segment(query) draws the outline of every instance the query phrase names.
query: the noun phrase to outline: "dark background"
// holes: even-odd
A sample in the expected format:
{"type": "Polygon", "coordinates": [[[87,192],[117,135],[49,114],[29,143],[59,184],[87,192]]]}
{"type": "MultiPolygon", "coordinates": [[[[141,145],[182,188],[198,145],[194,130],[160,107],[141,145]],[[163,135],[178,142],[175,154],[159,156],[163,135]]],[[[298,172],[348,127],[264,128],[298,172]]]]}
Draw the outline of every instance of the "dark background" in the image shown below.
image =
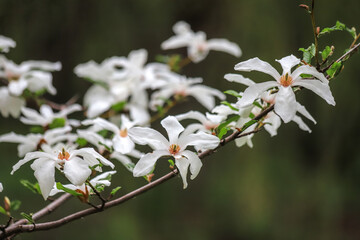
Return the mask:
{"type": "MultiPolygon", "coordinates": [[[[18,239],[231,239],[360,239],[360,147],[358,124],[360,113],[358,94],[360,87],[359,69],[360,59],[358,53],[346,65],[342,75],[331,81],[330,85],[337,104],[334,108],[310,91],[301,91],[297,97],[318,122],[317,126],[307,122],[313,131],[310,135],[302,131],[293,123],[281,126],[278,136],[272,138],[264,131],[253,137],[254,148],[227,146],[216,154],[204,160],[204,166],[198,177],[189,183],[188,189],[182,190],[181,178],[174,179],[141,196],[117,207],[75,222],[54,230],[20,235],[18,239]]],[[[242,0],[183,0],[179,1],[159,0],[106,1],[46,0],[40,1],[0,0],[0,34],[13,38],[18,44],[7,56],[18,63],[30,59],[39,60],[62,61],[63,71],[54,74],[54,84],[59,93],[51,99],[58,102],[64,102],[76,94],[83,95],[90,83],[75,77],[73,70],[76,65],[92,59],[98,62],[112,56],[127,56],[132,49],[146,48],[149,52],[149,62],[159,53],[185,53],[184,49],[165,52],[160,49],[160,43],[172,35],[171,27],[178,20],[188,21],[195,31],[204,30],[209,38],[224,37],[239,44],[244,53],[240,60],[224,53],[212,52],[205,61],[187,67],[183,73],[193,77],[202,76],[206,84],[222,90],[243,90],[242,86],[225,82],[223,74],[234,72],[233,67],[236,63],[256,56],[280,68],[274,60],[292,54],[302,57],[297,48],[309,46],[313,40],[310,18],[297,4],[311,1],[267,0],[246,1],[242,0]]],[[[6,189],[0,195],[22,200],[21,210],[30,214],[46,204],[40,196],[35,196],[17,182],[20,177],[35,181],[29,165],[24,166],[13,176],[9,175],[12,166],[18,161],[15,144],[0,144],[2,162],[0,179],[6,189]]],[[[316,1],[316,23],[321,27],[333,26],[338,19],[350,26],[359,27],[360,2],[347,0],[341,1],[316,1]]],[[[352,38],[346,33],[336,33],[323,37],[320,46],[336,45],[335,56],[341,56],[344,49],[351,44],[352,38]]],[[[133,179],[130,173],[118,166],[114,184],[122,186],[121,195],[145,183],[140,179],[133,179]]],[[[18,133],[26,133],[27,129],[15,120],[0,117],[0,134],[13,130],[18,133]]],[[[58,210],[50,219],[84,208],[77,200],[73,199],[58,210]]],[[[270,79],[264,74],[246,74],[258,82],[270,79]]],[[[189,110],[193,105],[186,103],[171,113],[177,113],[189,110]]],[[[165,172],[166,164],[164,160],[160,165],[157,176],[165,172]]],[[[197,109],[205,111],[200,105],[196,105],[197,109]]]]}

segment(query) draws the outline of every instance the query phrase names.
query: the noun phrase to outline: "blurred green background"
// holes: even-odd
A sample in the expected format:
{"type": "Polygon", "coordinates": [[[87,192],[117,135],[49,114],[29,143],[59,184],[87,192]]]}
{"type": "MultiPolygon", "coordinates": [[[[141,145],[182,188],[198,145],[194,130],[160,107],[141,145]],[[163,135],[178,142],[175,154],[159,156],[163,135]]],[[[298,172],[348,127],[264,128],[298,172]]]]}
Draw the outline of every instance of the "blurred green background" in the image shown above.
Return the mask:
{"type": "MultiPolygon", "coordinates": [[[[265,132],[261,132],[253,138],[254,148],[227,146],[216,154],[204,160],[204,166],[198,177],[189,183],[188,189],[182,190],[181,178],[174,179],[120,206],[50,231],[19,235],[17,239],[184,239],[360,239],[360,142],[358,124],[360,113],[359,101],[360,79],[360,57],[357,53],[346,65],[342,74],[330,83],[337,104],[334,108],[311,92],[303,91],[296,97],[318,121],[317,125],[307,122],[313,131],[310,135],[302,131],[293,123],[281,126],[278,136],[272,138],[265,132]]],[[[225,82],[223,74],[235,72],[232,67],[237,63],[256,56],[278,67],[274,60],[292,54],[302,57],[297,48],[309,46],[313,40],[309,16],[297,5],[312,1],[266,0],[183,0],[179,1],[161,0],[102,1],[54,0],[33,1],[29,0],[0,0],[0,34],[13,38],[18,44],[7,56],[18,63],[28,59],[58,61],[63,63],[63,71],[54,74],[54,83],[59,93],[52,100],[63,103],[75,94],[83,95],[89,83],[76,77],[72,72],[76,65],[92,59],[98,62],[112,56],[127,56],[132,49],[146,48],[149,52],[149,61],[153,61],[158,53],[185,53],[185,49],[165,52],[160,49],[160,43],[172,35],[171,27],[178,20],[188,21],[195,31],[204,30],[209,38],[224,37],[239,44],[244,53],[240,60],[221,52],[211,52],[205,61],[186,67],[184,73],[193,77],[202,76],[205,84],[224,90],[230,89],[243,90],[242,86],[225,82]]],[[[23,201],[21,210],[30,214],[46,204],[40,196],[35,196],[19,184],[18,177],[35,181],[29,165],[24,166],[13,176],[9,175],[12,165],[18,161],[15,144],[0,144],[1,157],[0,180],[6,189],[0,195],[23,201]]],[[[316,23],[321,27],[333,26],[337,20],[359,29],[360,1],[316,0],[316,23]]],[[[145,183],[140,179],[133,179],[130,173],[118,166],[114,184],[122,186],[121,195],[145,183]]],[[[322,38],[321,48],[330,43],[336,47],[335,55],[340,56],[343,50],[353,42],[348,33],[335,33],[322,38]]],[[[27,128],[19,124],[17,120],[0,118],[0,135],[13,130],[19,133],[26,133],[27,128]]],[[[79,201],[73,199],[45,220],[52,219],[83,208],[79,201]]],[[[268,79],[266,74],[246,74],[258,82],[268,79]]],[[[172,113],[186,111],[195,105],[186,103],[172,113]]],[[[160,177],[166,170],[166,161],[162,162],[156,173],[160,177]]],[[[199,104],[196,109],[206,111],[199,104]]]]}

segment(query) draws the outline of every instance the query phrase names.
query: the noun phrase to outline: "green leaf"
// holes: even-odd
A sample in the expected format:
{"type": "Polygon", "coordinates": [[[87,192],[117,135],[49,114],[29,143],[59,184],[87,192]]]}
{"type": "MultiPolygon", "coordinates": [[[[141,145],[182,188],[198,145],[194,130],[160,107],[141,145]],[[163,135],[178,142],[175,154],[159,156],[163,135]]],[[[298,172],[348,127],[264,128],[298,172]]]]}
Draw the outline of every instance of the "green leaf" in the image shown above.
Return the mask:
{"type": "Polygon", "coordinates": [[[306,63],[311,64],[311,59],[315,56],[316,50],[316,48],[314,44],[312,43],[307,49],[301,48],[299,48],[299,51],[303,52],[303,59],[306,63]]]}
{"type": "Polygon", "coordinates": [[[34,224],[35,223],[32,217],[33,214],[31,213],[29,214],[22,212],[19,214],[26,219],[30,224],[34,224]]]}
{"type": "Polygon", "coordinates": [[[108,132],[108,130],[104,130],[106,129],[96,132],[101,136],[105,138],[107,136],[108,132]]]}
{"type": "Polygon", "coordinates": [[[123,101],[119,102],[111,106],[111,110],[112,109],[117,112],[119,112],[123,110],[127,103],[126,101],[123,101]]]}
{"type": "Polygon", "coordinates": [[[247,129],[249,127],[258,122],[256,121],[258,120],[251,120],[249,121],[243,125],[244,126],[240,129],[243,131],[247,129]]]}
{"type": "Polygon", "coordinates": [[[110,194],[112,196],[113,196],[122,188],[119,186],[113,189],[112,190],[110,194]]]}
{"type": "Polygon", "coordinates": [[[240,117],[239,115],[234,115],[236,116],[231,117],[224,122],[219,125],[216,129],[218,133],[218,136],[219,138],[223,137],[226,134],[228,130],[221,130],[226,127],[232,122],[236,122],[240,117]],[[220,134],[222,136],[220,137],[219,136],[220,134]]]}
{"type": "Polygon", "coordinates": [[[30,128],[30,133],[38,133],[43,134],[44,132],[44,128],[40,126],[34,126],[30,128]]]}
{"type": "Polygon", "coordinates": [[[322,60],[324,61],[330,56],[333,54],[333,50],[330,46],[326,46],[324,50],[321,52],[322,60]]]}
{"type": "Polygon", "coordinates": [[[5,214],[3,215],[8,215],[8,214],[5,209],[1,206],[0,207],[0,213],[5,214]]]}
{"type": "Polygon", "coordinates": [[[343,65],[341,61],[339,62],[334,62],[332,65],[326,72],[330,77],[331,78],[335,77],[341,70],[342,66],[343,65]]]}
{"type": "Polygon", "coordinates": [[[356,39],[357,35],[355,27],[350,28],[352,29],[346,28],[347,32],[349,32],[351,36],[355,39],[356,39]]]}
{"type": "Polygon", "coordinates": [[[327,27],[323,29],[322,30],[318,35],[318,37],[320,37],[328,33],[330,33],[334,31],[342,31],[346,29],[346,28],[345,24],[344,24],[339,21],[337,21],[335,25],[336,26],[331,27],[327,27]]]}
{"type": "Polygon", "coordinates": [[[65,192],[70,194],[74,196],[82,196],[82,194],[77,192],[76,191],[65,187],[59,182],[57,182],[56,185],[57,189],[62,190],[65,192]]]}
{"type": "Polygon", "coordinates": [[[233,90],[228,90],[224,91],[224,93],[235,97],[240,98],[242,97],[239,93],[233,90]]]}
{"type": "Polygon", "coordinates": [[[171,159],[168,160],[168,161],[171,167],[172,165],[172,167],[175,166],[175,164],[173,160],[171,159]]]}
{"type": "Polygon", "coordinates": [[[20,179],[20,183],[31,191],[36,194],[41,194],[41,192],[40,187],[38,183],[34,183],[34,184],[30,182],[27,180],[22,179],[21,181],[20,179]]]}
{"type": "Polygon", "coordinates": [[[88,142],[87,141],[86,139],[82,138],[78,137],[80,138],[77,138],[76,142],[80,148],[86,146],[88,142]]]}
{"type": "Polygon", "coordinates": [[[19,209],[21,204],[21,201],[17,200],[12,200],[10,205],[10,209],[13,211],[15,211],[19,209]]]}
{"type": "Polygon", "coordinates": [[[229,107],[229,108],[235,111],[239,111],[240,110],[232,106],[229,102],[225,101],[223,101],[220,103],[229,107]]]}
{"type": "Polygon", "coordinates": [[[221,139],[222,139],[223,136],[227,134],[227,132],[231,129],[227,127],[222,127],[224,128],[221,128],[220,132],[218,134],[218,138],[221,139]]]}
{"type": "Polygon", "coordinates": [[[56,118],[52,121],[53,122],[49,124],[49,128],[52,129],[64,127],[66,122],[65,118],[56,118]]]}

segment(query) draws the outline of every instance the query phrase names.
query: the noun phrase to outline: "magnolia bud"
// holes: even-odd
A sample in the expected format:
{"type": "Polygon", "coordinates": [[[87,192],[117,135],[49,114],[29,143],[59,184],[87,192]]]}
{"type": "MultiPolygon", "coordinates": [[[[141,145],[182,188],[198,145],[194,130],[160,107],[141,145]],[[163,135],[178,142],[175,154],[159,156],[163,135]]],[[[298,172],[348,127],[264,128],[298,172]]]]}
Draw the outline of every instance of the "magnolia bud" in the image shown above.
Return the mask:
{"type": "Polygon", "coordinates": [[[300,4],[299,7],[303,8],[308,11],[309,11],[309,6],[308,6],[304,4],[300,4]]]}

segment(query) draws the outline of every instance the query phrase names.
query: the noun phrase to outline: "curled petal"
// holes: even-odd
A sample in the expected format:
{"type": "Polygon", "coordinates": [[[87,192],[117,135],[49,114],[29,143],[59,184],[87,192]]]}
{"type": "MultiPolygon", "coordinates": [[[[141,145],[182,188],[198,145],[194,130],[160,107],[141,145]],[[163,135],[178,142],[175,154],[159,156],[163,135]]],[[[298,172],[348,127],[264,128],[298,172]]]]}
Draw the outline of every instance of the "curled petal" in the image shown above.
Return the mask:
{"type": "Polygon", "coordinates": [[[169,116],[167,117],[161,121],[161,125],[165,128],[169,137],[169,140],[170,144],[176,143],[178,138],[179,134],[184,131],[184,128],[178,121],[174,116],[169,116]]]}
{"type": "Polygon", "coordinates": [[[335,106],[335,101],[333,96],[332,95],[329,85],[320,81],[316,80],[301,80],[303,81],[298,81],[292,85],[302,86],[312,91],[321,97],[329,104],[335,106]]]}
{"type": "Polygon", "coordinates": [[[167,151],[163,150],[157,150],[155,151],[147,154],[140,158],[140,159],[135,166],[133,170],[133,174],[135,178],[136,177],[144,176],[152,171],[156,162],[159,158],[163,156],[169,155],[171,154],[167,151]]]}
{"type": "Polygon", "coordinates": [[[239,46],[235,43],[231,42],[226,39],[210,39],[212,40],[208,40],[207,45],[210,50],[213,50],[220,51],[228,53],[237,57],[240,57],[242,54],[242,52],[239,46]]]}
{"type": "Polygon", "coordinates": [[[235,82],[248,86],[255,84],[255,82],[248,78],[246,78],[239,74],[227,74],[223,77],[227,80],[231,82],[235,82]]]}
{"type": "Polygon", "coordinates": [[[190,165],[191,179],[192,180],[197,176],[203,164],[202,163],[199,157],[195,153],[188,150],[186,150],[182,152],[182,155],[186,157],[189,161],[190,165]]]}
{"type": "Polygon", "coordinates": [[[297,106],[296,102],[295,95],[291,87],[284,87],[280,86],[279,91],[276,96],[274,109],[276,113],[280,116],[282,120],[286,123],[290,122],[294,117],[296,113],[297,106]]]}
{"type": "Polygon", "coordinates": [[[237,102],[237,105],[240,107],[245,107],[251,105],[254,101],[256,99],[264,92],[269,89],[278,86],[278,83],[275,81],[266,81],[268,82],[259,83],[250,85],[244,92],[241,99],[237,102]]]}
{"type": "Polygon", "coordinates": [[[299,59],[293,55],[289,55],[291,56],[284,57],[281,59],[276,61],[280,63],[283,69],[283,75],[287,73],[291,74],[290,73],[292,68],[300,63],[300,59],[299,59]]]}
{"type": "Polygon", "coordinates": [[[256,57],[243,62],[241,62],[235,65],[235,70],[240,71],[250,72],[251,71],[258,71],[263,72],[270,75],[276,80],[278,81],[280,79],[280,75],[275,68],[274,68],[268,63],[264,61],[263,61],[256,57]]]}
{"type": "Polygon", "coordinates": [[[186,189],[188,185],[187,180],[187,174],[190,163],[188,159],[184,157],[178,157],[176,158],[175,159],[175,164],[177,167],[179,171],[181,177],[183,181],[183,188],[186,189]]]}

